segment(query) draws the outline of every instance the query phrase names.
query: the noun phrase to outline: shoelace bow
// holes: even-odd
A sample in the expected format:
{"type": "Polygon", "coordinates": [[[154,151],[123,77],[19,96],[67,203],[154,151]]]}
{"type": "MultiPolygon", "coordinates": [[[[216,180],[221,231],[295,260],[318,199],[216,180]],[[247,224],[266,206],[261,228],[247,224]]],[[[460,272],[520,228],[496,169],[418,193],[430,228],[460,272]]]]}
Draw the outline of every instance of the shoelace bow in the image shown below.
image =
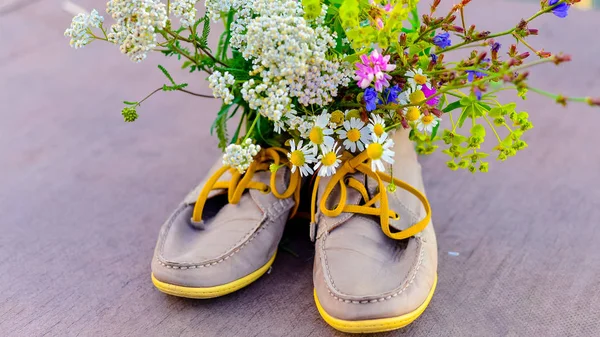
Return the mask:
{"type": "Polygon", "coordinates": [[[277,171],[271,172],[270,185],[252,180],[255,172],[269,170],[271,163],[278,167],[284,165],[289,167],[291,165],[286,156],[287,150],[277,147],[273,147],[262,150],[251,164],[244,174],[240,174],[237,170],[227,165],[223,166],[211,176],[203,188],[197,199],[192,216],[192,221],[198,223],[202,221],[202,217],[203,209],[209,194],[212,190],[223,189],[227,189],[228,195],[228,202],[232,204],[237,204],[240,200],[242,195],[246,189],[253,189],[258,190],[264,193],[273,193],[274,196],[280,199],[285,199],[293,196],[295,205],[290,214],[290,218],[294,216],[299,206],[301,177],[298,169],[290,175],[290,181],[287,189],[282,193],[279,192],[276,185],[277,171]],[[227,181],[218,181],[228,170],[231,175],[231,180],[227,181]]]}
{"type": "MultiPolygon", "coordinates": [[[[371,170],[368,155],[366,149],[356,157],[346,160],[329,181],[321,198],[319,208],[324,215],[330,217],[336,217],[344,212],[379,216],[382,230],[388,237],[398,240],[406,239],[422,231],[429,224],[431,217],[431,209],[427,198],[419,191],[407,183],[384,173],[371,170]],[[393,183],[411,193],[421,201],[426,213],[425,217],[405,230],[393,233],[390,227],[390,218],[396,220],[400,218],[398,214],[389,208],[388,198],[384,182],[393,183]],[[363,183],[352,177],[345,176],[359,171],[377,181],[379,192],[371,198],[363,183]],[[361,205],[347,205],[347,187],[353,188],[361,194],[365,203],[361,205]],[[338,184],[340,189],[340,199],[338,204],[332,209],[327,208],[326,203],[334,189],[338,184]],[[379,201],[381,207],[375,207],[375,203],[379,201]]],[[[311,223],[316,224],[316,201],[318,188],[321,176],[317,176],[312,194],[311,207],[311,223]]]]}

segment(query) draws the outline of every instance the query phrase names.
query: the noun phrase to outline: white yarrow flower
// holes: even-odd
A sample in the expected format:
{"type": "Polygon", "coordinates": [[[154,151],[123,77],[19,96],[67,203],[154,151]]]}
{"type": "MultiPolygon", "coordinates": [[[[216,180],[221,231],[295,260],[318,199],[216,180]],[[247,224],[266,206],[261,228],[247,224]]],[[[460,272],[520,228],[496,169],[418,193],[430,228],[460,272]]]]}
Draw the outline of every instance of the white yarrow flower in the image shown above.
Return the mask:
{"type": "Polygon", "coordinates": [[[369,143],[369,130],[362,121],[356,118],[351,118],[350,121],[343,121],[343,128],[337,131],[340,140],[344,139],[343,144],[346,150],[353,152],[358,148],[359,151],[363,151],[365,148],[365,144],[369,143]]]}
{"type": "Polygon", "coordinates": [[[64,31],[64,35],[71,38],[70,44],[74,49],[82,48],[94,39],[91,33],[91,28],[100,28],[104,19],[94,8],[89,14],[81,13],[73,17],[70,27],[64,31]]]}
{"type": "Polygon", "coordinates": [[[319,170],[319,176],[329,176],[334,175],[336,171],[341,162],[340,158],[342,154],[338,154],[340,147],[334,144],[332,147],[321,145],[321,153],[317,159],[318,161],[314,168],[319,170]]]}
{"type": "Polygon", "coordinates": [[[195,9],[196,0],[172,0],[170,3],[170,8],[172,12],[175,16],[180,18],[180,22],[182,27],[187,27],[191,26],[195,23],[197,10],[195,9]]]}
{"type": "Polygon", "coordinates": [[[237,169],[239,173],[243,174],[249,167],[254,160],[254,158],[258,153],[261,149],[260,145],[254,145],[252,139],[248,139],[240,145],[236,144],[231,144],[227,147],[223,156],[223,164],[231,167],[237,169]]]}
{"type": "Polygon", "coordinates": [[[316,162],[316,158],[309,145],[307,144],[303,146],[303,142],[301,139],[296,146],[295,140],[291,139],[290,142],[290,151],[287,155],[292,165],[291,171],[292,173],[299,169],[301,176],[307,176],[312,175],[314,171],[309,165],[316,162]]]}
{"type": "Polygon", "coordinates": [[[156,30],[165,28],[167,20],[166,6],[158,0],[110,0],[107,4],[107,13],[111,14],[116,23],[112,25],[108,37],[109,42],[119,44],[121,52],[128,55],[133,62],[140,62],[146,58],[148,52],[157,46],[156,30]]]}
{"type": "Polygon", "coordinates": [[[213,96],[216,98],[222,98],[225,104],[231,104],[234,99],[233,95],[229,89],[235,82],[235,78],[230,73],[226,71],[222,73],[218,71],[214,71],[208,78],[209,84],[209,88],[211,88],[213,92],[213,96]]]}
{"type": "Polygon", "coordinates": [[[394,144],[392,140],[387,138],[389,134],[385,133],[380,137],[375,136],[377,135],[372,135],[372,143],[368,145],[367,150],[368,156],[371,160],[371,169],[374,171],[385,171],[384,162],[390,164],[394,164],[394,152],[390,149],[394,144]]]}

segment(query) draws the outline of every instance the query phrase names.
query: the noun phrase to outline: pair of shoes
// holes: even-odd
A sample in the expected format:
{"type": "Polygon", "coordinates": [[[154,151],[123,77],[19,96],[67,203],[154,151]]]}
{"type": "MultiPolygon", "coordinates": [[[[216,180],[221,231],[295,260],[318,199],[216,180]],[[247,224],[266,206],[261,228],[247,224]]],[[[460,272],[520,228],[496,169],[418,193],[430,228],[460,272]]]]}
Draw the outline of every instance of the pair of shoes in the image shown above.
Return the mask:
{"type": "MultiPolygon", "coordinates": [[[[430,206],[425,198],[420,165],[406,133],[396,132],[394,149],[396,161],[391,175],[373,172],[365,154],[346,160],[333,176],[316,180],[312,199],[311,239],[316,240],[313,278],[315,305],[325,321],[335,329],[346,332],[377,332],[393,330],[408,325],[421,315],[431,300],[437,281],[437,244],[430,218],[430,206]]],[[[244,175],[227,167],[214,167],[212,176],[192,191],[162,227],[152,262],[152,281],[161,292],[177,296],[204,299],[226,295],[250,284],[268,271],[275,258],[277,248],[287,221],[297,210],[300,201],[299,188],[302,182],[298,170],[292,172],[286,165],[285,151],[274,148],[264,149],[244,175]],[[278,170],[268,170],[272,163],[278,170]]]]}

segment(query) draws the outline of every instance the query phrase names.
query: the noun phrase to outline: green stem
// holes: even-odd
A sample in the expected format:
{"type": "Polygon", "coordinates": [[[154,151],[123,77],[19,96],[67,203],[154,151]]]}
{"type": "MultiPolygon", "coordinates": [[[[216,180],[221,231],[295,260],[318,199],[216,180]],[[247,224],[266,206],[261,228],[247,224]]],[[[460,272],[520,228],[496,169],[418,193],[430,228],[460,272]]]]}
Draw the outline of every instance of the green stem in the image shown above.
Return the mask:
{"type": "Polygon", "coordinates": [[[257,115],[250,127],[248,128],[245,136],[242,142],[243,142],[249,137],[257,123],[259,118],[260,118],[260,114],[257,114],[257,115]]]}
{"type": "Polygon", "coordinates": [[[587,103],[589,98],[587,97],[566,97],[559,95],[554,94],[543,90],[528,86],[527,87],[528,89],[536,93],[549,97],[553,99],[564,98],[566,101],[581,102],[587,103]]]}
{"type": "Polygon", "coordinates": [[[499,143],[503,142],[502,141],[495,128],[491,122],[485,114],[483,116],[486,121],[491,128],[495,135],[499,143]]]}
{"type": "MultiPolygon", "coordinates": [[[[446,48],[438,53],[441,54],[449,51],[454,50],[466,45],[480,41],[511,34],[518,28],[514,27],[510,29],[499,33],[494,34],[478,39],[470,41],[466,41],[453,46],[446,48]]],[[[526,20],[524,20],[528,23],[541,15],[549,12],[557,6],[566,1],[565,0],[561,0],[554,5],[541,10],[526,20]]]]}

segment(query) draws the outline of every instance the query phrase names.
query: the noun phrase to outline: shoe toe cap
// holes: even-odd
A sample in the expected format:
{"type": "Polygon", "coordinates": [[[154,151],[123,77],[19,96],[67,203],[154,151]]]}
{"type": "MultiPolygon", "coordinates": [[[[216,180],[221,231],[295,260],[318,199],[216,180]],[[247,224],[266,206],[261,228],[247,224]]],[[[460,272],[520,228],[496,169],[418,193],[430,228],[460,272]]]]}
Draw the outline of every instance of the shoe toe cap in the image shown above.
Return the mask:
{"type": "Polygon", "coordinates": [[[361,221],[354,232],[352,222],[345,223],[346,228],[336,235],[336,230],[318,240],[314,272],[315,295],[322,309],[329,315],[338,319],[350,321],[381,319],[404,316],[417,312],[430,298],[436,282],[437,264],[437,249],[432,227],[421,235],[401,243],[387,238],[377,226],[365,227],[365,222],[361,221]]]}
{"type": "Polygon", "coordinates": [[[153,275],[157,280],[170,284],[187,287],[213,287],[230,283],[246,276],[265,266],[274,255],[283,230],[283,225],[266,218],[259,210],[241,212],[239,208],[244,206],[227,204],[216,216],[200,228],[193,226],[190,221],[193,205],[182,204],[167,221],[162,228],[151,265],[153,275]]]}

